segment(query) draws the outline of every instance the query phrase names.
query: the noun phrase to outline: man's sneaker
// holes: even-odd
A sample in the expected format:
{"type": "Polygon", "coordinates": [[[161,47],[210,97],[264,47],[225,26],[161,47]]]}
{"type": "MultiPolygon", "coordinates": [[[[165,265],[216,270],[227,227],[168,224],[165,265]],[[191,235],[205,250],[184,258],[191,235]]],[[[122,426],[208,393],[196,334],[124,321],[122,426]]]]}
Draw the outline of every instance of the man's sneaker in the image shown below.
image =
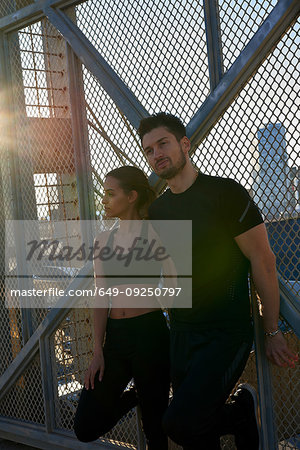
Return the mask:
{"type": "Polygon", "coordinates": [[[258,412],[258,400],[256,391],[249,383],[245,383],[239,385],[232,399],[236,406],[239,417],[238,422],[235,427],[235,441],[237,450],[259,450],[259,435],[258,412]]]}
{"type": "Polygon", "coordinates": [[[138,400],[137,393],[135,387],[136,386],[131,386],[129,389],[125,390],[121,396],[120,403],[120,414],[124,415],[130,411],[133,408],[138,405],[138,400]]]}

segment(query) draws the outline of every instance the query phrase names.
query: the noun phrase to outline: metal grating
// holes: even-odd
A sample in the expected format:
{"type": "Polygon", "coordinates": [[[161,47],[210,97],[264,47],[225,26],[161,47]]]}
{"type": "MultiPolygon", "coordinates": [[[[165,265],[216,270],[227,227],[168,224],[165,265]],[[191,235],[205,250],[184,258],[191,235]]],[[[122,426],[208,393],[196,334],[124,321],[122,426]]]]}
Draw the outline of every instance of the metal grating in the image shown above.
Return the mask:
{"type": "MultiPolygon", "coordinates": [[[[193,154],[193,161],[204,173],[232,177],[246,186],[259,205],[267,221],[270,240],[278,259],[278,269],[288,290],[299,296],[299,174],[299,114],[297,102],[299,73],[299,20],[280,41],[193,154]]],[[[9,36],[9,60],[13,87],[11,104],[15,114],[15,145],[5,141],[0,161],[3,197],[0,201],[5,218],[13,219],[15,202],[13,188],[17,188],[23,204],[23,218],[52,222],[56,220],[77,219],[79,215],[67,59],[65,42],[61,34],[45,19],[9,36]],[[19,157],[18,178],[12,178],[12,155],[19,157]]],[[[180,116],[187,123],[209,94],[209,84],[203,6],[197,1],[174,2],[169,0],[160,4],[135,0],[113,2],[89,0],[76,8],[77,25],[149,112],[166,110],[180,116]]],[[[90,156],[97,214],[101,216],[102,182],[107,171],[122,164],[135,164],[150,174],[135,131],[95,78],[83,65],[82,74],[87,120],[90,156]]],[[[55,426],[63,431],[70,431],[82,381],[92,350],[92,332],[90,311],[74,309],[70,312],[50,339],[55,405],[55,426]]],[[[229,68],[276,4],[274,0],[263,2],[233,2],[219,1],[220,22],[225,72],[229,68]]],[[[295,449],[299,444],[299,365],[295,370],[277,369],[273,370],[274,404],[280,449],[295,449]]],[[[45,420],[40,365],[37,357],[0,404],[0,415],[43,425],[45,420]]],[[[0,339],[0,376],[23,347],[23,319],[20,309],[5,309],[4,304],[4,286],[0,283],[1,304],[0,309],[1,330],[0,339]]],[[[126,441],[129,447],[137,445],[136,418],[133,410],[105,437],[117,446],[126,441]]],[[[254,354],[252,354],[241,380],[257,385],[254,354]]],[[[8,230],[11,271],[17,266],[17,250],[13,230],[8,230]]],[[[45,316],[47,310],[36,310],[33,314],[33,331],[45,316]]],[[[0,15],[12,12],[9,8],[12,2],[5,0],[0,5],[0,15]]],[[[299,349],[299,341],[290,331],[287,337],[293,347],[299,349]]],[[[222,440],[224,449],[234,449],[232,438],[227,437],[222,440]]],[[[16,10],[34,2],[24,0],[16,2],[16,10]]],[[[46,286],[49,280],[34,280],[41,285],[46,286]]],[[[73,19],[75,10],[68,10],[73,19]]],[[[0,234],[0,246],[5,244],[0,234]]]]}
{"type": "Polygon", "coordinates": [[[176,2],[168,0],[163,2],[144,2],[140,0],[121,1],[115,2],[91,0],[76,7],[76,24],[150,113],[160,110],[165,110],[180,115],[184,121],[188,121],[196,111],[209,93],[209,82],[205,35],[204,14],[201,2],[193,0],[186,2],[176,2]]]}
{"type": "MultiPolygon", "coordinates": [[[[286,369],[272,366],[272,373],[274,392],[273,402],[278,436],[279,450],[287,450],[299,448],[300,442],[300,366],[298,363],[294,369],[286,369]]],[[[300,346],[300,341],[293,332],[289,332],[285,336],[292,350],[299,354],[300,346]]]]}
{"type": "Polygon", "coordinates": [[[259,2],[251,0],[242,2],[237,0],[232,1],[226,0],[219,0],[219,9],[221,36],[223,54],[224,72],[228,70],[240,53],[248,43],[258,29],[276,4],[278,0],[270,0],[259,2]]]}
{"type": "Polygon", "coordinates": [[[73,309],[67,316],[60,326],[51,337],[52,359],[54,389],[56,397],[55,402],[57,427],[63,429],[73,429],[73,417],[75,412],[81,389],[85,371],[92,356],[93,345],[92,334],[92,311],[89,309],[84,310],[78,309],[73,309]]]}
{"type": "MultiPolygon", "coordinates": [[[[16,187],[22,202],[22,207],[18,212],[18,218],[30,220],[53,221],[79,218],[78,204],[70,107],[68,81],[65,48],[65,43],[62,37],[52,25],[46,19],[24,28],[9,37],[9,46],[13,92],[12,93],[16,127],[16,150],[17,164],[16,187]]],[[[39,309],[32,312],[33,330],[37,327],[48,311],[39,309]]],[[[45,287],[49,282],[36,279],[35,284],[45,287]]],[[[4,172],[5,177],[10,178],[10,167],[6,164],[4,172]]],[[[40,275],[40,267],[36,267],[36,273],[40,275]]],[[[14,218],[11,214],[7,214],[5,218],[14,218]]],[[[51,270],[47,267],[47,272],[51,277],[51,270]]],[[[14,247],[12,242],[12,251],[16,251],[14,247]]]]}
{"type": "MultiPolygon", "coordinates": [[[[2,375],[7,368],[8,368],[12,361],[17,355],[21,349],[23,345],[22,328],[22,319],[20,315],[20,311],[16,309],[8,309],[4,304],[5,299],[3,297],[1,301],[0,315],[1,321],[0,348],[2,349],[1,354],[0,375],[2,375]]],[[[4,292],[5,288],[1,286],[4,292]]]]}
{"type": "Polygon", "coordinates": [[[2,0],[0,4],[0,18],[12,13],[22,8],[34,3],[34,0],[17,0],[13,1],[9,0],[2,0]]]}
{"type": "Polygon", "coordinates": [[[134,165],[143,169],[148,176],[151,172],[140,145],[136,132],[126,118],[115,105],[92,74],[83,67],[83,78],[87,113],[90,155],[95,193],[96,214],[100,216],[102,209],[101,199],[103,194],[103,187],[102,183],[108,171],[125,164],[134,165]]]}
{"type": "Polygon", "coordinates": [[[5,417],[17,419],[28,422],[41,424],[45,424],[44,401],[43,390],[41,380],[42,378],[39,357],[37,355],[29,367],[22,375],[17,382],[0,402],[0,415],[5,417]]]}
{"type": "MultiPolygon", "coordinates": [[[[5,304],[6,296],[10,295],[5,288],[4,276],[0,283],[0,318],[1,322],[0,341],[0,347],[1,351],[0,360],[0,374],[1,376],[22,348],[23,344],[22,322],[22,318],[18,309],[8,309],[5,304]]],[[[6,254],[9,262],[9,266],[12,272],[15,269],[16,265],[15,242],[13,234],[13,230],[6,230],[3,223],[3,233],[0,237],[1,246],[4,251],[2,255],[4,266],[4,254],[6,254]]],[[[5,197],[5,192],[10,190],[9,182],[3,190],[4,200],[4,213],[7,213],[7,219],[11,219],[10,215],[11,211],[10,210],[11,200],[9,196],[5,197]]],[[[12,289],[18,289],[18,283],[16,279],[11,285],[12,289]]]]}
{"type": "Polygon", "coordinates": [[[12,65],[12,82],[15,87],[14,96],[14,103],[15,113],[18,118],[17,136],[18,154],[20,161],[21,183],[24,206],[24,214],[26,219],[69,219],[78,217],[76,210],[77,199],[71,123],[65,49],[65,44],[61,36],[46,19],[41,22],[28,26],[18,32],[18,39],[10,40],[10,49],[12,65]]]}

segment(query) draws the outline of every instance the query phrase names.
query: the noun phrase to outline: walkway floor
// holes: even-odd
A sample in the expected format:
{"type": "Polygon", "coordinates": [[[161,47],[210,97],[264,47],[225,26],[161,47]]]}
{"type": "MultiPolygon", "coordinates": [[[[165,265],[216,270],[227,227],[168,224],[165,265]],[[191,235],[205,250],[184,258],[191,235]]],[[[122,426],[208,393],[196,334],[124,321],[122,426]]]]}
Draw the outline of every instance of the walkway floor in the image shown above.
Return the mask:
{"type": "Polygon", "coordinates": [[[32,447],[24,444],[18,443],[11,441],[0,439],[0,450],[37,450],[37,448],[36,447],[32,447]]]}

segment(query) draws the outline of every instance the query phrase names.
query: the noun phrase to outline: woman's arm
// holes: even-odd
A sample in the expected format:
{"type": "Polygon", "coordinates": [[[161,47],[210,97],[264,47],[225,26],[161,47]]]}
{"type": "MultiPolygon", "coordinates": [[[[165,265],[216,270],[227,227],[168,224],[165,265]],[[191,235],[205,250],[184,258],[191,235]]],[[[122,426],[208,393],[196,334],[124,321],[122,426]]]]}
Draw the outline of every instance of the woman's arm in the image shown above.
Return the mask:
{"type": "MultiPolygon", "coordinates": [[[[103,353],[103,346],[106,329],[107,320],[109,303],[109,298],[107,295],[101,296],[99,294],[99,289],[103,288],[105,292],[106,286],[101,259],[94,258],[94,275],[96,291],[94,314],[94,354],[93,359],[85,375],[85,381],[84,383],[87,390],[90,385],[93,390],[94,388],[94,381],[97,371],[99,371],[99,381],[101,381],[103,377],[105,365],[103,353]]],[[[102,236],[95,239],[99,244],[99,248],[103,242],[106,235],[106,233],[102,233],[102,236]]],[[[93,247],[97,249],[97,246],[93,247]]]]}
{"type": "Polygon", "coordinates": [[[103,348],[104,339],[106,328],[107,320],[108,308],[100,307],[96,308],[94,308],[94,354],[99,353],[103,348]]]}

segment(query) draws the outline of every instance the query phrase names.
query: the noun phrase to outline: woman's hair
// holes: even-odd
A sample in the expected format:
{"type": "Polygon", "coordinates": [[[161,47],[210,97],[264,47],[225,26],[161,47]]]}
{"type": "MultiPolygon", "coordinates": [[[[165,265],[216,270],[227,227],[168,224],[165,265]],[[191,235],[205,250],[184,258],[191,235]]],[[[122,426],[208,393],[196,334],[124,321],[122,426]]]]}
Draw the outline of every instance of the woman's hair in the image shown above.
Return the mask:
{"type": "Polygon", "coordinates": [[[118,168],[111,171],[106,174],[106,178],[108,177],[112,177],[118,180],[121,188],[127,193],[134,190],[138,193],[138,197],[136,205],[137,209],[139,213],[143,219],[148,218],[148,209],[151,204],[156,198],[156,194],[153,188],[150,186],[147,178],[143,171],[133,166],[124,166],[119,168],[118,168]]]}

